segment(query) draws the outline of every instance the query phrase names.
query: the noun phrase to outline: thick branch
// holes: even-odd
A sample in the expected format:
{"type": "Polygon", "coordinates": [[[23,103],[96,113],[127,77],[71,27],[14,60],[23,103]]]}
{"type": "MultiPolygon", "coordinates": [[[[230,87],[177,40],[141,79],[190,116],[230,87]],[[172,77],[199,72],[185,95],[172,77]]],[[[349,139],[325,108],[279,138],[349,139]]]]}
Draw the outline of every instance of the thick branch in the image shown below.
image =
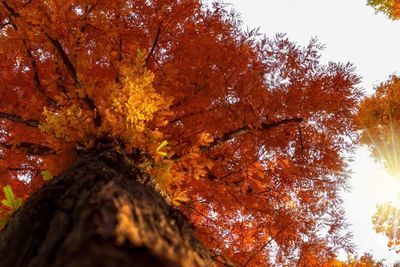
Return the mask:
{"type": "Polygon", "coordinates": [[[20,16],[19,13],[18,13],[12,8],[8,5],[6,1],[2,1],[2,3],[6,10],[10,13],[11,17],[9,22],[9,24],[11,24],[14,29],[17,30],[17,26],[16,25],[13,21],[12,19],[13,17],[15,18],[20,16]]]}
{"type": "Polygon", "coordinates": [[[31,119],[25,119],[21,117],[16,115],[10,114],[4,112],[0,112],[0,119],[4,119],[18,123],[24,124],[31,127],[37,128],[39,124],[39,121],[31,119]]]}
{"type": "Polygon", "coordinates": [[[32,155],[39,155],[39,156],[52,154],[56,152],[51,148],[43,145],[32,143],[24,142],[23,142],[11,145],[6,143],[0,143],[2,147],[10,150],[15,149],[21,150],[27,154],[32,155]]]}
{"type": "Polygon", "coordinates": [[[9,20],[9,22],[4,23],[0,25],[0,30],[1,30],[7,26],[9,25],[13,25],[12,24],[9,20]]]}
{"type": "Polygon", "coordinates": [[[8,4],[6,1],[2,1],[2,3],[3,5],[13,18],[14,17],[18,17],[21,15],[17,12],[9,5],[8,4]]]}
{"type": "MultiPolygon", "coordinates": [[[[55,100],[50,97],[46,95],[46,91],[44,87],[42,85],[40,80],[38,67],[35,59],[30,48],[27,48],[26,51],[27,56],[31,59],[31,63],[33,74],[33,78],[37,89],[46,99],[46,103],[52,106],[55,106],[56,104],[55,100]]],[[[24,45],[26,45],[26,41],[24,41],[24,45]]]]}
{"type": "MultiPolygon", "coordinates": [[[[55,48],[57,52],[61,58],[68,71],[72,78],[76,87],[79,88],[82,86],[78,78],[76,69],[63,48],[59,40],[52,38],[49,34],[45,33],[46,37],[48,38],[55,48]]],[[[87,94],[83,99],[87,106],[94,114],[94,123],[96,127],[100,127],[101,123],[101,117],[97,110],[96,106],[93,100],[87,94]]]]}
{"type": "Polygon", "coordinates": [[[58,54],[61,58],[68,71],[72,78],[76,86],[79,87],[81,86],[77,76],[77,73],[75,67],[70,60],[68,56],[62,46],[59,40],[53,38],[47,33],[45,33],[46,36],[50,41],[56,50],[58,54]]]}
{"type": "Polygon", "coordinates": [[[303,119],[301,118],[287,118],[276,122],[268,123],[263,123],[262,122],[261,127],[254,129],[249,128],[248,126],[242,127],[232,131],[225,134],[220,138],[215,139],[214,141],[207,146],[202,147],[202,151],[206,151],[214,147],[223,142],[229,141],[235,137],[250,133],[256,132],[259,131],[263,131],[278,127],[286,124],[293,123],[299,123],[303,121],[303,119]]]}
{"type": "MultiPolygon", "coordinates": [[[[31,50],[27,47],[26,52],[27,56],[31,59],[31,64],[34,74],[34,79],[36,86],[38,89],[46,98],[47,103],[51,105],[55,105],[55,101],[49,97],[45,95],[45,93],[44,89],[40,82],[40,79],[38,74],[37,65],[35,60],[33,57],[31,50]]],[[[8,5],[6,1],[2,1],[3,6],[4,6],[9,13],[10,13],[11,17],[17,18],[21,15],[13,9],[13,8],[8,5]]],[[[18,29],[15,23],[14,23],[11,18],[10,21],[4,25],[10,24],[15,30],[19,30],[18,29]]],[[[24,4],[24,7],[30,3],[32,1],[28,1],[28,2],[24,4]]],[[[26,41],[24,39],[23,41],[24,45],[26,45],[26,41]]],[[[48,37],[47,33],[46,36],[48,37]]]]}

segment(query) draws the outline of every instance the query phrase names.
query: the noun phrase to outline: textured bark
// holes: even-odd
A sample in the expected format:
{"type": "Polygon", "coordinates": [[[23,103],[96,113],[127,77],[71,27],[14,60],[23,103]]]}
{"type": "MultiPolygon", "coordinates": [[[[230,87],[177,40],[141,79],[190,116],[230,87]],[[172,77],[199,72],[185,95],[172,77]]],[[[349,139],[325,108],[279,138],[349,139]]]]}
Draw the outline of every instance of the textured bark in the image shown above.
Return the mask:
{"type": "MultiPolygon", "coordinates": [[[[113,149],[100,152],[92,152],[81,157],[70,169],[48,183],[29,198],[22,208],[17,211],[0,234],[0,266],[9,267],[25,267],[64,266],[73,267],[106,266],[214,266],[210,255],[193,236],[191,229],[185,218],[175,209],[169,206],[161,196],[153,190],[149,177],[137,167],[137,161],[113,149]]],[[[141,156],[136,155],[137,160],[141,156]]]]}

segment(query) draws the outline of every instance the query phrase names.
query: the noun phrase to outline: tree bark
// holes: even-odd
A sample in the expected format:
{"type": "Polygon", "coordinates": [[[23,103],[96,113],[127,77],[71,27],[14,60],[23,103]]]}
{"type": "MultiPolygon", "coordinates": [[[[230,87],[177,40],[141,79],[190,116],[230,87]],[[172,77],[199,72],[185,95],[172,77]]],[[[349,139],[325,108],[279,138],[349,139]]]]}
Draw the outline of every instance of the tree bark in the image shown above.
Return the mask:
{"type": "Polygon", "coordinates": [[[213,266],[214,264],[208,251],[193,237],[191,227],[181,213],[170,206],[153,188],[150,177],[138,168],[139,156],[131,157],[114,148],[103,151],[92,151],[82,156],[71,168],[48,183],[30,197],[26,202],[11,218],[0,234],[0,267],[43,267],[48,266],[57,267],[66,266],[70,267],[153,266],[213,266]]]}

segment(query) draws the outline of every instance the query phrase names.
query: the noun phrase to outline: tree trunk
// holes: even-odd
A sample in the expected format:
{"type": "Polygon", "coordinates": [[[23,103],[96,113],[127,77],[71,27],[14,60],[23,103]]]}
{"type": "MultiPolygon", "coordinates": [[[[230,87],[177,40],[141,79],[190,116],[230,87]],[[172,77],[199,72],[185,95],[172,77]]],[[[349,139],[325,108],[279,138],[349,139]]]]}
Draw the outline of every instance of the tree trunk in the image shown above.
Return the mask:
{"type": "Polygon", "coordinates": [[[70,267],[149,266],[214,266],[210,255],[193,236],[189,224],[180,212],[169,206],[161,196],[154,190],[149,177],[137,167],[140,156],[129,157],[116,149],[110,149],[100,152],[91,152],[82,156],[71,168],[48,183],[32,195],[22,207],[10,219],[7,225],[0,233],[0,267],[25,267],[66,266],[70,267]]]}

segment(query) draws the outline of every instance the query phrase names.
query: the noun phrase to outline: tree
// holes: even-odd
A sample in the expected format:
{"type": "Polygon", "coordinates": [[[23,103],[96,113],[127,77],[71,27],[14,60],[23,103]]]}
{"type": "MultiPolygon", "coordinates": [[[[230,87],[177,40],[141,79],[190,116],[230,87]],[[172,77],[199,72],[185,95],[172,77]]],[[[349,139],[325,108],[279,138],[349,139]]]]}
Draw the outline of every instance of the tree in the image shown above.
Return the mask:
{"type": "Polygon", "coordinates": [[[390,19],[395,20],[399,19],[400,17],[400,1],[398,0],[368,0],[368,5],[372,6],[376,11],[377,12],[381,12],[387,15],[390,19]]]}
{"type": "Polygon", "coordinates": [[[383,267],[383,260],[377,261],[379,260],[374,259],[372,255],[369,253],[364,253],[362,256],[357,259],[349,259],[346,266],[351,267],[383,267]]]}
{"type": "Polygon", "coordinates": [[[388,203],[381,204],[377,206],[377,210],[373,216],[372,221],[376,232],[384,234],[389,239],[388,246],[390,248],[396,249],[396,253],[400,252],[399,248],[400,242],[400,236],[399,221],[398,223],[399,217],[399,213],[400,211],[398,205],[395,203],[388,202],[388,203]]]}
{"type": "MultiPolygon", "coordinates": [[[[394,176],[398,177],[400,170],[400,144],[399,146],[400,120],[400,78],[393,74],[388,80],[377,87],[375,94],[363,100],[360,106],[360,110],[357,119],[357,123],[362,131],[361,139],[361,143],[366,145],[370,148],[372,156],[378,161],[382,162],[387,170],[394,176]]],[[[399,253],[400,237],[398,222],[399,220],[399,208],[398,203],[387,202],[383,204],[378,205],[372,220],[376,233],[382,233],[389,238],[388,247],[395,249],[399,253]]],[[[400,19],[400,1],[396,0],[368,0],[368,5],[374,7],[377,12],[382,12],[387,15],[390,19],[395,20],[400,19]]]]}
{"type": "Polygon", "coordinates": [[[36,1],[2,1],[1,6],[0,58],[2,76],[0,95],[1,155],[2,186],[11,185],[15,197],[4,200],[13,203],[20,197],[25,200],[36,191],[14,215],[8,215],[16,209],[3,206],[4,217],[11,216],[0,239],[0,259],[8,262],[20,258],[18,265],[62,264],[64,260],[76,259],[76,264],[83,264],[85,247],[93,247],[88,256],[118,262],[129,257],[132,247],[146,248],[153,253],[145,257],[146,249],[139,250],[131,260],[143,258],[153,261],[155,255],[168,262],[208,266],[210,258],[196,242],[192,244],[189,230],[173,211],[173,205],[187,217],[196,229],[196,235],[212,252],[214,260],[230,264],[226,258],[244,266],[279,265],[317,266],[334,258],[338,249],[352,250],[350,236],[341,230],[346,226],[339,193],[346,188],[347,162],[343,152],[351,152],[358,137],[353,122],[361,92],[357,87],[359,80],[350,64],[319,65],[319,51],[322,47],[313,39],[307,47],[299,47],[281,34],[270,40],[253,31],[242,32],[238,15],[219,2],[207,7],[198,1],[88,0],[36,1]],[[24,242],[10,241],[23,239],[32,235],[30,243],[24,247],[24,242]],[[162,195],[170,206],[161,203],[154,189],[162,195]],[[56,235],[54,227],[61,224],[65,230],[56,235]],[[150,240],[165,240],[158,246],[150,245],[150,240]],[[87,238],[78,239],[76,233],[89,233],[87,238]],[[116,253],[103,254],[111,246],[116,253]],[[114,238],[122,251],[115,249],[114,238]],[[180,252],[174,256],[171,247],[180,252]],[[134,181],[142,181],[144,189],[134,181]],[[171,219],[172,225],[162,223],[171,219]],[[24,251],[22,257],[15,251],[24,251]]]}
{"type": "Polygon", "coordinates": [[[400,170],[399,154],[400,148],[398,143],[400,130],[400,78],[396,76],[392,76],[388,81],[378,86],[374,95],[366,98],[361,102],[359,113],[357,118],[359,127],[363,130],[361,136],[360,140],[362,144],[365,144],[369,147],[374,158],[383,162],[387,170],[395,176],[400,170]]]}
{"type": "MultiPolygon", "coordinates": [[[[394,75],[387,81],[376,88],[375,94],[364,99],[361,103],[357,121],[362,132],[360,142],[368,146],[373,157],[378,161],[383,162],[384,166],[393,176],[398,177],[400,170],[400,146],[399,142],[400,126],[400,78],[394,75]]],[[[399,253],[400,238],[400,234],[398,222],[399,218],[399,210],[398,203],[388,202],[377,206],[377,209],[372,219],[373,224],[376,232],[383,234],[389,238],[388,247],[395,249],[399,253]]]]}

